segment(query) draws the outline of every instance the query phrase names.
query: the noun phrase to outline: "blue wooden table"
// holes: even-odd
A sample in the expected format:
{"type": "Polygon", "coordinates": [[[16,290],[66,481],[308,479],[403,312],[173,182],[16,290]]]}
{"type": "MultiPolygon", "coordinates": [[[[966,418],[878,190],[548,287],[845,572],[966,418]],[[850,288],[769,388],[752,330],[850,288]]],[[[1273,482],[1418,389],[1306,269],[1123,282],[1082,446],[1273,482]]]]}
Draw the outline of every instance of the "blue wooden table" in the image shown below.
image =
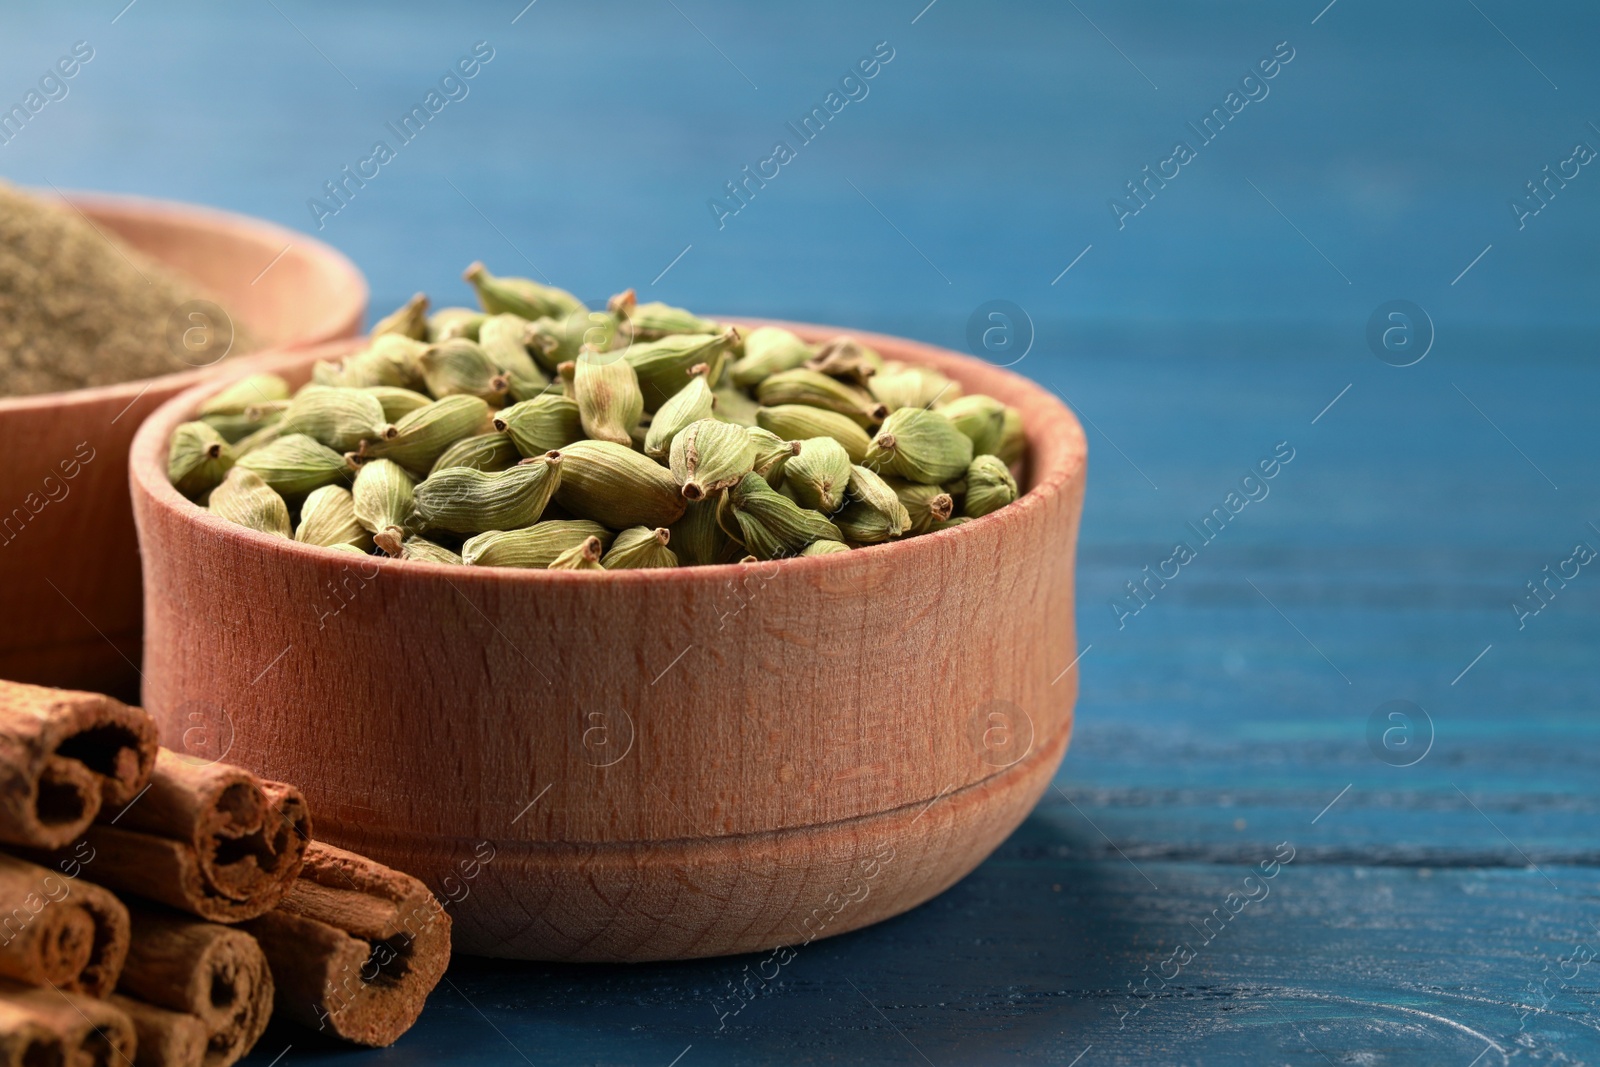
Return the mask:
{"type": "Polygon", "coordinates": [[[345,1055],[292,1028],[272,1029],[251,1063],[970,1063],[1573,1064],[1600,1061],[1600,719],[1600,477],[1595,430],[1600,173],[1586,163],[1600,145],[1600,10],[1576,0],[1286,3],[975,3],[965,0],[740,5],[700,0],[377,5],[258,0],[227,7],[113,0],[51,12],[5,12],[0,103],[11,104],[79,40],[95,55],[0,151],[0,172],[21,183],[121,190],[213,203],[311,230],[354,256],[385,306],[419,288],[460,300],[459,268],[480,256],[502,273],[542,273],[592,299],[622,287],[703,310],[852,324],[966,349],[973,314],[1002,299],[1031,346],[1016,367],[1063,394],[1085,419],[1094,459],[1080,555],[1081,700],[1076,738],[1053,788],[1023,827],[968,879],[911,915],[809,947],[740,1012],[724,1015],[749,959],[602,968],[458,960],[415,1029],[388,1051],[345,1055]],[[441,105],[403,139],[392,129],[433,89],[441,105]],[[443,80],[478,45],[474,77],[443,80]]]}

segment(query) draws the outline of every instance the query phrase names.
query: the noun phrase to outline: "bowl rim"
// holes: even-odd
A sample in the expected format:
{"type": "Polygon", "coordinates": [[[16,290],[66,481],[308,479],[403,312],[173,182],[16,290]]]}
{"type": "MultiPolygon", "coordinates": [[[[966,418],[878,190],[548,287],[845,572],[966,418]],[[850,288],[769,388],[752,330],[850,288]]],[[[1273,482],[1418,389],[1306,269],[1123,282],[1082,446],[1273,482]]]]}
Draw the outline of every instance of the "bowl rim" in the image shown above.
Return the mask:
{"type": "MultiPolygon", "coordinates": [[[[77,190],[42,190],[29,188],[27,192],[46,200],[63,201],[87,213],[136,215],[171,223],[207,222],[215,229],[243,230],[263,239],[263,243],[281,242],[307,247],[358,295],[363,313],[370,299],[370,288],[365,276],[348,256],[320,239],[261,218],[201,204],[138,195],[77,190]]],[[[153,388],[184,390],[217,374],[220,361],[204,367],[87,388],[0,398],[0,414],[122,401],[129,405],[153,388]]],[[[318,343],[342,324],[340,314],[329,314],[302,338],[292,338],[256,352],[240,355],[239,361],[318,343]]]]}
{"type": "MultiPolygon", "coordinates": [[[[823,556],[796,556],[750,564],[740,562],[666,568],[607,570],[608,582],[669,583],[723,582],[732,574],[750,574],[758,567],[777,567],[796,575],[827,568],[868,567],[892,554],[909,563],[909,553],[936,551],[950,540],[1017,521],[1085,481],[1088,443],[1077,417],[1062,399],[1038,383],[1011,370],[920,341],[843,327],[771,319],[731,316],[716,320],[742,326],[778,326],[815,340],[847,333],[872,347],[908,350],[914,359],[932,355],[932,364],[978,367],[1009,380],[1015,390],[1033,393],[1042,408],[1054,408],[1052,425],[1028,425],[1030,485],[1014,502],[985,516],[951,528],[823,556]],[[1042,455],[1038,444],[1049,432],[1061,435],[1054,457],[1042,455]]],[[[223,536],[240,538],[269,554],[278,553],[309,563],[351,565],[351,554],[275,536],[220,519],[178,492],[165,475],[166,443],[171,433],[205,398],[246,375],[305,365],[313,360],[345,352],[367,340],[362,336],[289,352],[274,353],[250,366],[238,365],[167,400],[146,418],[136,434],[129,456],[130,488],[136,502],[160,508],[178,521],[207,528],[223,536]]],[[[378,574],[414,574],[419,579],[460,579],[477,584],[520,582],[535,586],[595,582],[596,573],[527,568],[455,565],[368,555],[360,562],[378,567],[378,574]]]]}

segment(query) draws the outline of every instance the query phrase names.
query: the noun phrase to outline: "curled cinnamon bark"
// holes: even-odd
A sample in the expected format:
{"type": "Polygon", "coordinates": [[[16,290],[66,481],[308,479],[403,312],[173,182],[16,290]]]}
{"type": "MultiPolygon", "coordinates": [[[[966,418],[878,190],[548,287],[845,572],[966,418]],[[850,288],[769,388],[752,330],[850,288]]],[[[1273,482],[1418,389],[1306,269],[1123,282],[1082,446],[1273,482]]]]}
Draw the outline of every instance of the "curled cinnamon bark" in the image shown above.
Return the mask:
{"type": "Polygon", "coordinates": [[[126,1014],[104,1001],[46,987],[33,987],[0,980],[0,1065],[7,1067],[34,1067],[41,1064],[69,1067],[124,1067],[135,1059],[137,1041],[133,1025],[126,1014]]]}
{"type": "Polygon", "coordinates": [[[351,852],[315,842],[308,849],[302,874],[277,908],[246,925],[267,955],[278,987],[277,1012],[310,1027],[365,1045],[388,1046],[411,1027],[450,962],[450,920],[433,894],[419,880],[351,852]]]}
{"type": "Polygon", "coordinates": [[[0,853],[0,975],[33,985],[50,986],[94,997],[105,997],[115,986],[129,948],[129,922],[127,910],[110,892],[96,885],[0,853]]]}
{"type": "MultiPolygon", "coordinates": [[[[204,1033],[201,1063],[208,1067],[227,1067],[249,1052],[266,1028],[274,1002],[274,983],[265,955],[252,937],[239,929],[137,906],[131,910],[132,939],[118,992],[157,1007],[195,1017],[204,1033]]],[[[179,1023],[146,1013],[133,1021],[163,1029],[162,1040],[179,1052],[188,1042],[179,1023]]]]}
{"type": "Polygon", "coordinates": [[[0,681],[0,842],[42,848],[60,848],[79,836],[104,806],[126,805],[147,783],[156,759],[157,730],[146,712],[102,695],[0,681]]]}
{"type": "Polygon", "coordinates": [[[87,868],[89,877],[122,893],[132,893],[217,922],[237,923],[269,911],[292,885],[300,869],[311,830],[309,812],[298,790],[285,784],[263,780],[236,766],[204,764],[161,748],[147,793],[123,810],[116,825],[95,824],[84,836],[96,855],[87,868]]]}
{"type": "Polygon", "coordinates": [[[171,1011],[119,994],[113,994],[107,1002],[128,1016],[134,1027],[137,1040],[137,1052],[133,1061],[135,1067],[204,1067],[207,1042],[206,1028],[198,1018],[189,1014],[171,1011]]]}

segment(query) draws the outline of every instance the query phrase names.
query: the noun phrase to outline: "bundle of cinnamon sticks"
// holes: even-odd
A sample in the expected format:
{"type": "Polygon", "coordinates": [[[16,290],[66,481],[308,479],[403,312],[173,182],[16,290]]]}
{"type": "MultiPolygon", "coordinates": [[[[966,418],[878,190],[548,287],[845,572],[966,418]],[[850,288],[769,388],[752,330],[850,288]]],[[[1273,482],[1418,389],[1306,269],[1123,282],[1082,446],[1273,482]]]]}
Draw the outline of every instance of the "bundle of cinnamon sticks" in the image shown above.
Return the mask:
{"type": "Polygon", "coordinates": [[[229,765],[192,759],[158,747],[155,725],[143,711],[95,694],[0,682],[0,1065],[132,1063],[137,1067],[227,1067],[251,1050],[274,1013],[360,1044],[387,1046],[409,1029],[449,962],[450,920],[433,894],[418,880],[361,856],[313,841],[310,812],[298,790],[229,765]]]}

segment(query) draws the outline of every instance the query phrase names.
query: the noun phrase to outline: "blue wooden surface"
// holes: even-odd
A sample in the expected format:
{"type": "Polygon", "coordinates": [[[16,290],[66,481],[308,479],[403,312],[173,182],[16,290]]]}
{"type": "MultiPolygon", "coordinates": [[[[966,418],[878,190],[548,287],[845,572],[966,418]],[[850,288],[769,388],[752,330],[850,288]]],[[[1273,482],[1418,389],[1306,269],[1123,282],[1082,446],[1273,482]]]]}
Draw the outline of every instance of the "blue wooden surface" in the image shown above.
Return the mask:
{"type": "Polygon", "coordinates": [[[602,968],[458,960],[419,1025],[390,1051],[342,1055],[293,1029],[274,1029],[250,1062],[707,1063],[1587,1063],[1600,1059],[1600,870],[1597,696],[1600,576],[1587,566],[1521,627],[1512,601],[1600,532],[1594,422],[1599,175],[1583,167],[1519,228],[1510,201],[1583,142],[1600,147],[1600,11],[1580,2],[1159,3],[718,5],[707,0],[472,5],[247,3],[227,7],[113,2],[3,15],[1,100],[10,103],[78,39],[95,47],[93,61],[0,152],[0,174],[25,183],[124,190],[212,203],[310,229],[310,199],[479,40],[495,49],[479,76],[319,231],[367,270],[380,306],[420,289],[463,298],[455,273],[475,256],[506,273],[538,271],[592,299],[631,282],[645,295],[704,309],[853,324],[963,348],[969,315],[992,298],[1023,306],[1037,337],[1018,369],[1059,391],[1087,418],[1094,461],[1079,564],[1082,690],[1076,739],[1053,789],[1020,831],[971,877],[911,915],[807,948],[738,1013],[720,1018],[750,959],[602,968]],[[868,87],[720,230],[707,203],[883,40],[895,51],[868,87]],[[1136,615],[1120,619],[1110,604],[1282,441],[1295,459],[1136,615]],[[1109,204],[1282,41],[1295,55],[1121,230],[1109,204]],[[1425,360],[1400,369],[1377,359],[1363,336],[1372,310],[1397,298],[1426,308],[1437,336],[1425,360]],[[1417,731],[1369,744],[1369,720],[1392,699],[1415,703],[1417,731]],[[1243,880],[1284,841],[1295,855],[1268,883],[1243,880]],[[1228,899],[1271,890],[1228,920],[1228,899]]]}

